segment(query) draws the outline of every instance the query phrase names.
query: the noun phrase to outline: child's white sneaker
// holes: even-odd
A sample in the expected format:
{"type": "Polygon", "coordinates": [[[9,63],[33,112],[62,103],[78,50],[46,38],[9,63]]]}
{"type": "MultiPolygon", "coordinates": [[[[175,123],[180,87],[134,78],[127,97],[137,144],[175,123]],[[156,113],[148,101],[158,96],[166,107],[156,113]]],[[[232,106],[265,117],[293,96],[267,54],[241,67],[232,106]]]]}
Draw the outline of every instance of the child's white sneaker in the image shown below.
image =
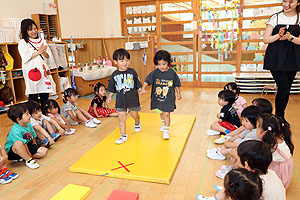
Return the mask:
{"type": "Polygon", "coordinates": [[[221,134],[220,133],[220,132],[213,130],[209,129],[208,131],[207,129],[207,135],[212,136],[221,134]]]}
{"type": "Polygon", "coordinates": [[[26,161],[26,166],[32,169],[35,169],[39,167],[40,166],[35,160],[31,158],[30,160],[26,161]]]}
{"type": "Polygon", "coordinates": [[[8,176],[7,176],[4,174],[0,172],[0,184],[5,184],[10,183],[13,179],[8,176]]]}
{"type": "Polygon", "coordinates": [[[196,197],[197,200],[217,200],[213,197],[205,197],[199,194],[197,194],[196,197]]]}
{"type": "Polygon", "coordinates": [[[214,141],[215,144],[224,144],[227,140],[231,138],[231,136],[229,136],[221,135],[221,137],[215,140],[214,141]]]}
{"type": "Polygon", "coordinates": [[[77,129],[72,128],[70,128],[70,132],[74,132],[75,134],[76,130],[77,129]]]}
{"type": "Polygon", "coordinates": [[[164,141],[165,140],[169,140],[170,139],[169,132],[168,131],[164,131],[163,136],[164,141]]]}
{"type": "Polygon", "coordinates": [[[128,135],[121,135],[121,137],[117,140],[114,142],[117,144],[121,144],[128,140],[128,135]]]}
{"type": "Polygon", "coordinates": [[[14,163],[21,162],[25,160],[22,158],[21,159],[15,160],[10,160],[14,163]]]}
{"type": "Polygon", "coordinates": [[[85,126],[90,128],[94,128],[98,126],[95,124],[91,121],[91,120],[89,120],[85,122],[85,126]]]}
{"type": "Polygon", "coordinates": [[[215,151],[213,152],[207,153],[207,157],[211,159],[218,160],[225,160],[226,158],[227,157],[220,153],[222,152],[219,151],[215,151]]]}
{"type": "Polygon", "coordinates": [[[140,120],[139,124],[135,124],[134,129],[135,132],[140,132],[141,130],[141,122],[140,120]]]}
{"type": "Polygon", "coordinates": [[[232,166],[222,165],[224,166],[221,166],[220,170],[217,170],[216,175],[218,178],[223,179],[224,179],[225,175],[230,171],[232,170],[232,166]]]}
{"type": "Polygon", "coordinates": [[[95,118],[91,118],[91,121],[96,124],[100,124],[101,122],[101,121],[95,118]]]}
{"type": "Polygon", "coordinates": [[[163,124],[160,129],[161,133],[162,132],[166,129],[165,128],[164,124],[163,124]]]}
{"type": "Polygon", "coordinates": [[[65,135],[71,135],[75,133],[76,131],[76,129],[70,128],[70,130],[69,132],[66,128],[65,131],[65,135]]]}
{"type": "Polygon", "coordinates": [[[207,149],[207,154],[210,153],[217,151],[220,151],[221,150],[220,146],[219,148],[207,149]]]}

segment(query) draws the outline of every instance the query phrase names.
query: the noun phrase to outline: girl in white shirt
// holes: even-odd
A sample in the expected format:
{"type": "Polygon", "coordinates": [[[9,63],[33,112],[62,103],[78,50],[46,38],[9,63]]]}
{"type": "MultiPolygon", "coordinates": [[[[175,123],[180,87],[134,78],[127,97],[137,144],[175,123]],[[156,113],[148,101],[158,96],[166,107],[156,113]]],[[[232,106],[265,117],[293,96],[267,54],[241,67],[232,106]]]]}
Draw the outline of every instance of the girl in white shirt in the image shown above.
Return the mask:
{"type": "Polygon", "coordinates": [[[294,146],[291,139],[291,132],[289,126],[285,125],[284,124],[279,116],[265,113],[260,116],[257,123],[257,134],[260,139],[271,146],[273,150],[273,160],[269,168],[275,171],[278,176],[282,181],[285,187],[288,188],[292,177],[294,165],[293,161],[292,156],[294,150],[294,146]]]}

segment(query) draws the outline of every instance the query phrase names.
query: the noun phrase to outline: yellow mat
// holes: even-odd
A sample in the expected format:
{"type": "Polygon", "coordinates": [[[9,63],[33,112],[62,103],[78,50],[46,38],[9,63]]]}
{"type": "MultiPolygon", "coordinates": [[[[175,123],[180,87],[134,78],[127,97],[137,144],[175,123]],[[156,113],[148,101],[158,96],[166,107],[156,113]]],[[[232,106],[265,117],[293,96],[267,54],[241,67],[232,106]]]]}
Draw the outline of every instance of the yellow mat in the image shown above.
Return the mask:
{"type": "Polygon", "coordinates": [[[71,184],[69,184],[66,186],[59,192],[53,197],[52,196],[51,200],[83,200],[90,194],[91,190],[91,188],[89,187],[82,186],[71,184]]]}
{"type": "Polygon", "coordinates": [[[120,145],[115,144],[115,142],[120,136],[119,128],[115,129],[112,133],[105,138],[70,167],[70,171],[98,175],[136,180],[162,183],[169,184],[178,163],[188,137],[195,121],[195,115],[171,114],[170,140],[163,140],[162,136],[162,132],[160,132],[161,122],[159,114],[153,113],[140,113],[142,131],[137,133],[134,132],[134,121],[131,117],[126,121],[127,127],[128,141],[120,145]]]}

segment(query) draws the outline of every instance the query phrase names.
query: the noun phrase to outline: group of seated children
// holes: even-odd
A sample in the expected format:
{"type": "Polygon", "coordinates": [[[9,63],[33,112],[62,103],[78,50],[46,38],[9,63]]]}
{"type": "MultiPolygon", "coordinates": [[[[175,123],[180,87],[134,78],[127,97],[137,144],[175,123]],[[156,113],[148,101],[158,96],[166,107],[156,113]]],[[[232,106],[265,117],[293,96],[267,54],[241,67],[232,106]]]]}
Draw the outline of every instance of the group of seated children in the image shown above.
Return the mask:
{"type": "Polygon", "coordinates": [[[243,105],[237,103],[238,98],[234,92],[226,89],[218,93],[218,103],[222,107],[221,112],[217,114],[219,120],[211,125],[207,133],[209,136],[222,134],[221,137],[215,140],[215,144],[225,144],[221,147],[207,150],[207,157],[211,159],[220,160],[225,160],[227,153],[231,155],[230,160],[232,165],[224,165],[216,172],[216,176],[224,180],[224,188],[212,197],[205,197],[199,194],[197,195],[197,199],[217,200],[226,199],[261,199],[261,195],[265,200],[278,199],[286,199],[285,191],[288,187],[291,181],[294,164],[292,157],[294,146],[291,139],[291,134],[290,127],[282,122],[282,120],[279,116],[272,114],[272,105],[267,99],[261,98],[254,99],[251,106],[245,107],[246,100],[243,105]],[[236,111],[237,106],[242,106],[240,117],[236,111]],[[245,171],[238,168],[244,168],[252,172],[252,175],[245,171]],[[262,186],[260,181],[256,178],[264,180],[262,186]],[[231,176],[236,177],[230,181],[231,176]],[[242,180],[244,183],[237,183],[242,180]],[[254,196],[247,196],[252,193],[254,196]],[[240,126],[240,118],[242,122],[240,126]],[[253,180],[249,180],[251,176],[253,180]],[[241,175],[242,179],[238,178],[241,175]],[[256,187],[249,187],[251,185],[256,187]]]}
{"type": "MultiPolygon", "coordinates": [[[[83,121],[86,127],[96,127],[101,121],[91,116],[88,112],[83,109],[78,107],[77,102],[78,97],[76,89],[68,88],[64,93],[64,103],[61,110],[58,104],[55,100],[50,99],[44,102],[42,109],[39,103],[35,101],[13,105],[8,111],[8,116],[14,123],[7,136],[4,148],[0,147],[0,184],[5,184],[10,182],[20,176],[16,173],[13,173],[7,170],[6,165],[7,160],[11,160],[12,162],[25,161],[27,167],[34,169],[38,168],[39,164],[34,159],[42,158],[47,155],[48,149],[53,144],[63,135],[71,135],[75,133],[76,129],[70,127],[76,125],[83,121]],[[43,143],[44,147],[40,147],[43,143]]],[[[116,113],[113,110],[112,113],[116,113]]]]}

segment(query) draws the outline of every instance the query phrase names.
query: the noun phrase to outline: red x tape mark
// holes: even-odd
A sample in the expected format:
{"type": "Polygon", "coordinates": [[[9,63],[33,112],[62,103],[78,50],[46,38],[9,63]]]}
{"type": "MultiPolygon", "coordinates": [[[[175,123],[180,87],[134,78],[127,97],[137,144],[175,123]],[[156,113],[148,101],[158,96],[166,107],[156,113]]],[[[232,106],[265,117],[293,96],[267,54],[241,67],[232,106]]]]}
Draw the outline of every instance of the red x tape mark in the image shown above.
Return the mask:
{"type": "Polygon", "coordinates": [[[125,167],[133,164],[135,163],[129,163],[131,164],[123,165],[119,160],[118,163],[122,166],[117,168],[111,169],[111,171],[118,169],[123,168],[128,172],[131,172],[125,167]]]}

